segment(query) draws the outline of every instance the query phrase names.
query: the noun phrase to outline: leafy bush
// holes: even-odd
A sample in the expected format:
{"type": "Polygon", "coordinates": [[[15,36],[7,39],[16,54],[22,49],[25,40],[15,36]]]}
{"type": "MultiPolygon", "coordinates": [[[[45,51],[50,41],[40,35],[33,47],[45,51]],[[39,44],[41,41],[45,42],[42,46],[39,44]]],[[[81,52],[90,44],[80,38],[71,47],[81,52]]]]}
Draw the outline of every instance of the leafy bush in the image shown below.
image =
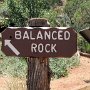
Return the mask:
{"type": "Polygon", "coordinates": [[[90,45],[82,36],[78,35],[78,46],[79,50],[86,53],[90,53],[90,45]]]}
{"type": "Polygon", "coordinates": [[[42,11],[42,14],[40,16],[41,18],[45,18],[49,20],[47,21],[49,21],[51,26],[54,27],[56,26],[56,20],[58,13],[52,9],[47,11],[42,11]]]}
{"type": "Polygon", "coordinates": [[[16,77],[25,77],[27,73],[27,69],[26,71],[27,66],[25,58],[9,57],[6,57],[0,50],[0,62],[1,60],[0,65],[0,74],[6,75],[10,75],[16,77]]]}
{"type": "Polygon", "coordinates": [[[68,75],[68,69],[74,66],[78,66],[80,61],[79,58],[79,56],[75,55],[73,57],[69,58],[50,58],[50,67],[52,71],[52,77],[54,78],[58,78],[63,77],[68,75]]]}
{"type": "MultiPolygon", "coordinates": [[[[18,0],[20,1],[14,0],[7,0],[8,12],[9,18],[7,22],[8,26],[9,25],[12,23],[14,23],[16,27],[17,26],[23,26],[21,27],[26,26],[26,22],[28,22],[28,19],[33,18],[37,18],[42,14],[44,14],[41,12],[46,11],[50,10],[54,5],[55,7],[56,3],[58,5],[59,3],[59,6],[62,1],[61,0],[57,1],[59,0],[52,0],[54,1],[50,0],[49,1],[47,0],[37,0],[39,1],[35,0],[20,0],[22,1],[18,0]]],[[[55,12],[53,13],[54,15],[51,14],[51,18],[54,18],[52,16],[56,15],[55,14],[55,12]]],[[[50,20],[50,17],[49,18],[50,20]]]]}
{"type": "Polygon", "coordinates": [[[90,0],[68,0],[64,10],[65,12],[65,14],[66,12],[71,21],[71,27],[72,27],[78,31],[79,31],[88,27],[90,27],[90,0]]]}

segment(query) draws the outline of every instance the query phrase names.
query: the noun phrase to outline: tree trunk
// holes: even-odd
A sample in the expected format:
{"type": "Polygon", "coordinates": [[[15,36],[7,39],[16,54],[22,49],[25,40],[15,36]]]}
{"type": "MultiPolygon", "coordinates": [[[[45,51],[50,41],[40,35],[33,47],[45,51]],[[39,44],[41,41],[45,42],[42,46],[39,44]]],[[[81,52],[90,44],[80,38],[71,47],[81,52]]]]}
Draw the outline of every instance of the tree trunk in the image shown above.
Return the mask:
{"type": "MultiPolygon", "coordinates": [[[[27,61],[28,68],[27,81],[27,90],[50,90],[50,77],[51,79],[50,75],[49,62],[48,58],[34,58],[30,57],[27,61]]],[[[36,27],[41,26],[45,26],[43,27],[48,26],[50,25],[47,24],[47,20],[43,19],[32,19],[34,20],[31,19],[29,23],[29,26],[33,27],[31,26],[38,26],[36,27]]]]}

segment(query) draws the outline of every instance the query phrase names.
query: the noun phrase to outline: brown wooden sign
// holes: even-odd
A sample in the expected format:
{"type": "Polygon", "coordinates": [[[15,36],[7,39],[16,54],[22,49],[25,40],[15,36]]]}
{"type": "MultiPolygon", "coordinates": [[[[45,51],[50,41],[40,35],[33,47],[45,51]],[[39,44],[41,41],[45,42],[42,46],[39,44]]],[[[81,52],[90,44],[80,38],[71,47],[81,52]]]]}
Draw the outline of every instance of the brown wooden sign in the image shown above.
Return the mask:
{"type": "Polygon", "coordinates": [[[2,33],[2,50],[7,56],[11,56],[26,57],[71,57],[75,52],[76,54],[77,48],[77,33],[71,28],[62,27],[61,29],[61,27],[57,28],[44,27],[34,28],[28,27],[24,28],[14,27],[10,27],[8,28],[3,32],[2,33]]]}

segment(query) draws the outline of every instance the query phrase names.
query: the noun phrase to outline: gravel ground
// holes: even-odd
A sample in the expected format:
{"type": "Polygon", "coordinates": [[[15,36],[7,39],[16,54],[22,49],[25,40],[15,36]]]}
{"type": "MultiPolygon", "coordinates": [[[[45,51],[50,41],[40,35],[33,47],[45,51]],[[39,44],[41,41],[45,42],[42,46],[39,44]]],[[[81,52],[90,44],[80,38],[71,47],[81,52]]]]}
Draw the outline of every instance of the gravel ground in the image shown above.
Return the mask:
{"type": "MultiPolygon", "coordinates": [[[[84,57],[81,56],[80,61],[80,66],[76,68],[71,69],[69,74],[68,77],[65,77],[57,80],[51,81],[51,90],[77,90],[79,88],[84,88],[82,87],[86,86],[90,84],[90,58],[84,57]]],[[[88,89],[81,89],[84,90],[90,90],[90,88],[88,89]]]]}

